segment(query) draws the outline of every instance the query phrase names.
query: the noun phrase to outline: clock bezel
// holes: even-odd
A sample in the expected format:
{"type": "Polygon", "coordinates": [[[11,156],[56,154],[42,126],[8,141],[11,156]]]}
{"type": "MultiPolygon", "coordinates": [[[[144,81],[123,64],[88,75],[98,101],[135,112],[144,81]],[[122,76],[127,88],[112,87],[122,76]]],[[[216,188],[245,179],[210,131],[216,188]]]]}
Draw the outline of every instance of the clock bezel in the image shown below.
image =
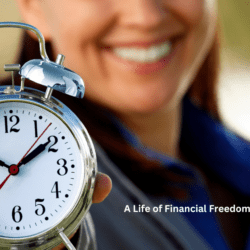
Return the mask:
{"type": "MultiPolygon", "coordinates": [[[[87,213],[91,205],[93,192],[94,190],[95,178],[97,171],[97,164],[96,155],[93,143],[85,127],[76,115],[65,105],[60,101],[53,97],[48,100],[44,98],[44,93],[35,89],[25,87],[25,90],[19,93],[12,94],[0,93],[0,104],[8,102],[20,102],[38,106],[50,112],[62,121],[67,127],[75,139],[77,143],[81,157],[84,161],[85,168],[84,179],[80,194],[76,203],[72,208],[69,213],[65,214],[63,219],[54,227],[36,235],[31,237],[13,238],[0,237],[0,246],[9,249],[35,249],[39,250],[50,249],[60,244],[63,241],[59,235],[59,230],[63,229],[63,233],[68,236],[69,236],[76,230],[87,213]]],[[[1,86],[2,89],[7,86],[1,86]]]]}

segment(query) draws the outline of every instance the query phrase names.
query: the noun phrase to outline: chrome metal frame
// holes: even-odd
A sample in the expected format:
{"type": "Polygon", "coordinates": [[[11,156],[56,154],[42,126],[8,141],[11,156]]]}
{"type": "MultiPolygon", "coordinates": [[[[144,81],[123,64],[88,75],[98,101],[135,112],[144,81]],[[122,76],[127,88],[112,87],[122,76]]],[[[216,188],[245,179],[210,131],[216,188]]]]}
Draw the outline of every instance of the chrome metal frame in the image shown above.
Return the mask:
{"type": "MultiPolygon", "coordinates": [[[[24,87],[24,82],[25,78],[47,87],[51,88],[66,94],[79,98],[83,98],[85,90],[84,82],[81,77],[69,69],[68,69],[63,66],[64,56],[59,54],[55,62],[50,61],[47,54],[45,46],[45,41],[43,36],[41,32],[36,28],[34,26],[23,23],[17,22],[0,22],[0,28],[18,28],[25,29],[31,31],[36,34],[39,42],[40,50],[40,54],[43,60],[39,59],[30,60],[24,64],[21,68],[19,72],[22,78],[20,92],[24,87]]],[[[13,88],[9,88],[4,91],[10,92],[10,91],[14,92],[13,88]]],[[[15,71],[16,69],[13,64],[10,68],[15,71]]]]}
{"type": "MultiPolygon", "coordinates": [[[[68,128],[74,136],[79,148],[79,151],[85,166],[85,174],[83,184],[81,188],[81,193],[76,204],[68,214],[65,214],[61,221],[53,228],[37,235],[32,237],[18,238],[14,239],[6,238],[0,236],[0,245],[1,249],[10,249],[14,250],[27,249],[35,249],[40,250],[51,249],[63,242],[60,234],[62,233],[69,237],[79,226],[84,217],[88,211],[92,203],[92,198],[97,170],[97,163],[95,150],[91,139],[85,127],[73,112],[61,102],[53,97],[49,99],[44,98],[44,93],[30,88],[25,88],[25,91],[18,93],[0,93],[0,109],[1,107],[1,103],[12,102],[18,102],[27,103],[38,106],[50,112],[61,120],[68,128]]],[[[4,88],[7,86],[0,86],[0,88],[4,88]]],[[[67,249],[72,249],[69,245],[67,249]]]]}
{"type": "Polygon", "coordinates": [[[23,23],[17,22],[0,22],[0,28],[18,28],[25,29],[31,31],[36,34],[36,35],[38,38],[40,49],[40,54],[42,58],[46,61],[50,61],[47,54],[45,46],[45,42],[44,38],[42,34],[38,29],[31,25],[23,23]]]}

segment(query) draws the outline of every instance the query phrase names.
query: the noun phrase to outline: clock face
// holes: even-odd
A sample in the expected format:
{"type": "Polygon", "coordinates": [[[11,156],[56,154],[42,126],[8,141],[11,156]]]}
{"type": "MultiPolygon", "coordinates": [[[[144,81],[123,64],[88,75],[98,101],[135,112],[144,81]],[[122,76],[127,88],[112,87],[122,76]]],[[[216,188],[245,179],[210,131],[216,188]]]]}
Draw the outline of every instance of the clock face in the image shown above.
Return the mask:
{"type": "Polygon", "coordinates": [[[77,202],[79,198],[84,179],[84,162],[80,153],[79,147],[74,136],[62,120],[49,111],[36,105],[22,102],[6,102],[0,104],[0,199],[0,237],[13,238],[17,238],[30,237],[41,233],[55,226],[64,218],[68,215],[77,202]]]}

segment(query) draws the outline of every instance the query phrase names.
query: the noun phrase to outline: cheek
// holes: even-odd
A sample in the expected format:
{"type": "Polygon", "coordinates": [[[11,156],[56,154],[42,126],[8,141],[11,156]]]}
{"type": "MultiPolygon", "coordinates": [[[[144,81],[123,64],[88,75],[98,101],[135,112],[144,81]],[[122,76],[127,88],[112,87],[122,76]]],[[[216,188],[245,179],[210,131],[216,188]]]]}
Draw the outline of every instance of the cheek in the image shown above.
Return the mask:
{"type": "Polygon", "coordinates": [[[204,13],[205,1],[208,1],[206,0],[165,0],[168,7],[177,18],[183,23],[187,26],[189,26],[196,25],[202,18],[204,13]]]}
{"type": "Polygon", "coordinates": [[[86,1],[75,1],[71,4],[63,0],[58,3],[59,8],[54,6],[58,0],[54,0],[53,4],[49,3],[43,5],[46,20],[47,20],[54,46],[66,52],[69,47],[82,45],[87,44],[97,39],[109,26],[113,19],[113,7],[110,2],[111,1],[106,0],[100,1],[96,0],[86,1]]]}
{"type": "Polygon", "coordinates": [[[187,66],[186,64],[191,65],[194,60],[197,60],[197,57],[205,57],[205,51],[207,50],[212,39],[215,31],[216,15],[216,8],[214,0],[166,0],[171,10],[180,21],[185,25],[186,29],[186,46],[185,53],[183,57],[183,63],[187,66]]]}
{"type": "Polygon", "coordinates": [[[176,99],[181,97],[184,95],[191,84],[208,52],[212,41],[214,36],[216,23],[216,11],[215,0],[168,0],[173,12],[182,22],[186,27],[186,33],[185,44],[182,55],[181,62],[179,66],[179,72],[178,88],[175,94],[176,99]]]}

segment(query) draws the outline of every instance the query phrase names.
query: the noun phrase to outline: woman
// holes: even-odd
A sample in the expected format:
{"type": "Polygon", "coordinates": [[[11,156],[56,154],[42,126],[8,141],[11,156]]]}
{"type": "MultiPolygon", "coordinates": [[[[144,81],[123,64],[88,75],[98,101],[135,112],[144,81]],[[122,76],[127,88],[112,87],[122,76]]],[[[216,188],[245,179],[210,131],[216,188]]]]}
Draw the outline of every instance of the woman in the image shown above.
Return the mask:
{"type": "MultiPolygon", "coordinates": [[[[66,55],[65,66],[80,74],[86,83],[86,95],[83,101],[70,100],[67,104],[83,121],[96,143],[99,170],[108,174],[113,182],[113,190],[106,200],[100,204],[91,206],[91,213],[94,220],[98,249],[247,249],[248,217],[242,214],[228,213],[218,213],[207,211],[210,204],[218,206],[246,205],[248,200],[248,166],[240,165],[242,157],[236,149],[239,144],[246,149],[248,145],[242,139],[230,134],[219,122],[216,95],[216,76],[218,72],[218,52],[216,0],[129,0],[125,1],[105,0],[53,0],[17,0],[24,21],[37,27],[51,44],[51,57],[55,58],[58,53],[66,55]],[[192,207],[196,212],[171,212],[173,207],[192,207]],[[242,170],[246,171],[240,177],[236,174],[242,170]],[[231,159],[227,160],[229,152],[231,159]]],[[[32,41],[26,37],[30,47],[32,41]]]]}

